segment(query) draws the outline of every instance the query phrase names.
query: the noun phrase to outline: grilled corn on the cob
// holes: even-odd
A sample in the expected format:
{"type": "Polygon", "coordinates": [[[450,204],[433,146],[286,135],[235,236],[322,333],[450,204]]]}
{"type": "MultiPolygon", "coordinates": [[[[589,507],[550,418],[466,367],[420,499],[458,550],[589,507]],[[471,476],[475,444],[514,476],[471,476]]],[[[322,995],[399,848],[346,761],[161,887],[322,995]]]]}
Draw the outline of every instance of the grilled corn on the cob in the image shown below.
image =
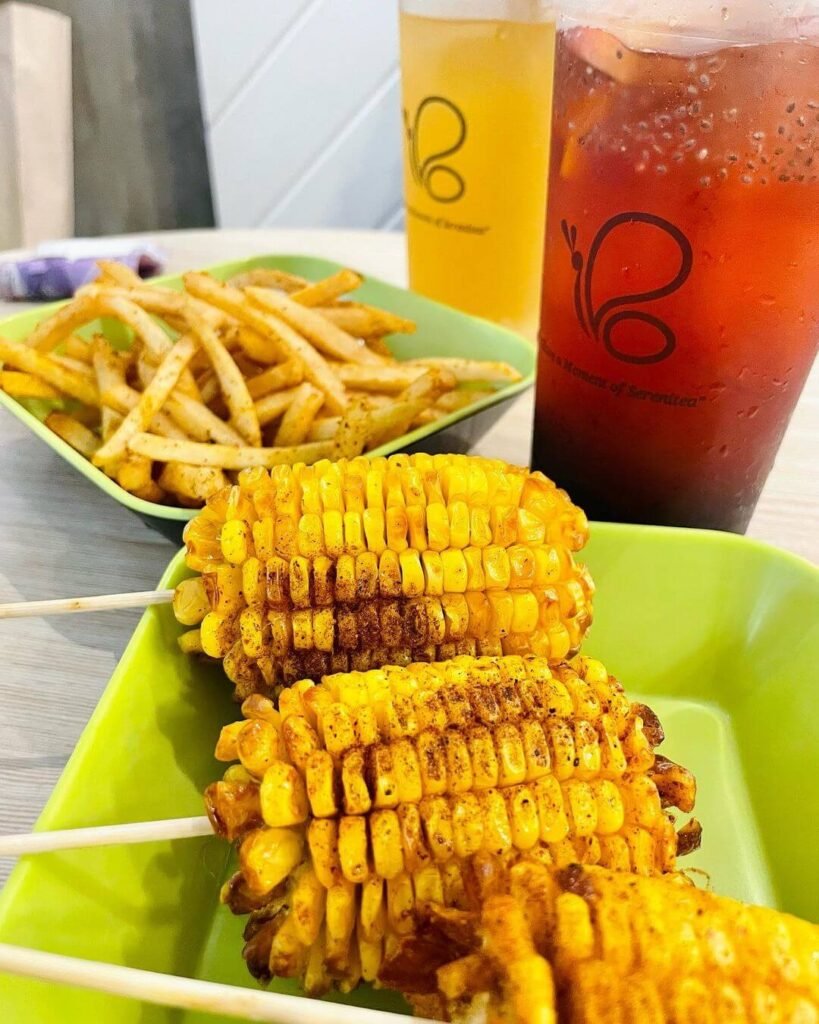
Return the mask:
{"type": "Polygon", "coordinates": [[[814,1024],[819,1018],[819,927],[769,909],[745,905],[698,889],[678,876],[651,879],[578,864],[559,870],[522,862],[507,872],[502,892],[487,897],[480,914],[458,914],[443,908],[427,907],[424,928],[383,965],[382,981],[408,994],[420,1012],[441,1019],[502,1020],[510,1024],[798,1024],[814,1024]]]}
{"type": "Polygon", "coordinates": [[[256,691],[272,696],[281,684],[326,673],[449,658],[461,654],[536,653],[557,662],[575,654],[591,621],[592,580],[574,558],[588,537],[584,514],[543,475],[495,460],[466,456],[399,455],[379,458],[247,470],[240,473],[238,485],[218,492],[186,527],[187,566],[202,575],[179,586],[174,608],[181,623],[198,628],[183,636],[184,647],[221,659],[241,698],[256,691]]]}
{"type": "Polygon", "coordinates": [[[317,686],[306,680],[282,692],[278,711],[263,695],[251,695],[242,706],[248,720],[225,726],[216,749],[218,759],[240,761],[205,793],[208,810],[217,832],[239,843],[240,873],[226,885],[222,898],[238,913],[252,912],[244,955],[256,976],[301,976],[308,991],[322,991],[336,979],[342,987],[375,978],[384,953],[414,928],[416,907],[428,901],[468,908],[491,883],[496,867],[526,857],[557,865],[583,861],[649,874],[673,869],[679,841],[667,805],[691,811],[696,787],[690,773],[653,753],[663,734],[649,709],[631,703],[600,663],[586,658],[551,667],[543,656],[499,656],[329,675],[317,686]]]}

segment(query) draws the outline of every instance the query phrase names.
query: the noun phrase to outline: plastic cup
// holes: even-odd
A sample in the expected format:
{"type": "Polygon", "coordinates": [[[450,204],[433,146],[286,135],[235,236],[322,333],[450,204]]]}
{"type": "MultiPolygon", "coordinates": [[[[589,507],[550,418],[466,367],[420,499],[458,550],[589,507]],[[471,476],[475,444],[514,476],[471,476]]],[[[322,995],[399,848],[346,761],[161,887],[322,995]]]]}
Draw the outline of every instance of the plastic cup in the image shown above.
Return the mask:
{"type": "Polygon", "coordinates": [[[816,353],[819,327],[819,24],[781,4],[728,8],[678,23],[658,5],[643,5],[624,18],[608,18],[600,6],[566,0],[557,33],[552,142],[532,463],[558,481],[595,518],[745,531],[816,353]]]}

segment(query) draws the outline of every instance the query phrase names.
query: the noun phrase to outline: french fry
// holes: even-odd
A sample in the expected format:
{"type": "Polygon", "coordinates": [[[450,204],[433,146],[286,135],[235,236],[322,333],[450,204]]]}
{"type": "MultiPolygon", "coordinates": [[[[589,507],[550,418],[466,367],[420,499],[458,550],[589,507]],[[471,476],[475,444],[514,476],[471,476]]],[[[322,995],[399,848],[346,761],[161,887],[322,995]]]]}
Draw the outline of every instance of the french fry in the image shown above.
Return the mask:
{"type": "Polygon", "coordinates": [[[370,350],[362,340],[353,337],[330,322],[318,312],[302,306],[287,295],[262,288],[248,287],[245,292],[251,301],[267,313],[272,313],[298,332],[324,354],[340,360],[373,365],[384,364],[384,359],[370,350]]]}
{"type": "Polygon", "coordinates": [[[169,462],[164,465],[158,478],[158,483],[167,491],[174,493],[181,502],[196,507],[203,504],[212,494],[229,485],[229,480],[221,469],[209,467],[198,467],[176,462],[169,462]]]}
{"type": "Polygon", "coordinates": [[[414,322],[400,317],[383,310],[357,303],[351,303],[320,307],[317,311],[328,320],[355,337],[368,337],[395,333],[415,333],[416,327],[414,322]]]}
{"type": "Polygon", "coordinates": [[[373,410],[370,417],[371,429],[367,444],[368,451],[408,432],[412,423],[417,416],[428,404],[427,400],[418,398],[397,401],[392,405],[373,410]]]}
{"type": "Polygon", "coordinates": [[[134,496],[151,503],[161,503],[165,497],[165,493],[161,486],[152,479],[142,487],[136,489],[131,492],[134,496]]]}
{"type": "Polygon", "coordinates": [[[340,423],[333,441],[333,459],[352,459],[359,455],[365,450],[372,432],[371,415],[362,402],[351,402],[347,410],[342,414],[340,423]]]}
{"type": "Polygon", "coordinates": [[[38,377],[26,372],[10,370],[1,370],[0,375],[0,388],[13,398],[29,398],[56,399],[61,397],[58,390],[38,377]]]}
{"type": "MultiPolygon", "coordinates": [[[[240,434],[205,405],[187,395],[178,392],[168,397],[167,408],[174,421],[191,437],[202,441],[209,440],[219,443],[241,445],[245,442],[240,434]]],[[[163,431],[155,431],[157,433],[162,433],[166,436],[172,436],[163,431]]]]}
{"type": "Polygon", "coordinates": [[[95,279],[95,283],[106,280],[123,287],[141,286],[143,282],[139,275],[128,266],[118,261],[99,259],[96,263],[101,276],[95,279]]]}
{"type": "Polygon", "coordinates": [[[246,383],[238,366],[219,338],[212,326],[197,314],[192,313],[189,318],[191,329],[207,354],[219,381],[221,391],[229,410],[232,424],[248,443],[255,445],[261,444],[261,433],[253,402],[248,392],[246,383]]]}
{"type": "Polygon", "coordinates": [[[312,385],[305,382],[298,386],[291,402],[283,416],[274,439],[274,444],[281,446],[296,445],[304,442],[308,435],[313,422],[319,410],[324,403],[324,394],[312,385]]]}
{"type": "Polygon", "coordinates": [[[130,439],[129,446],[131,451],[156,461],[167,462],[182,462],[197,466],[208,466],[231,470],[240,470],[247,467],[260,466],[267,468],[283,464],[312,463],[321,459],[334,457],[335,448],[333,442],[318,442],[286,447],[249,447],[202,443],[169,439],[148,433],[139,433],[130,439]]]}
{"type": "Polygon", "coordinates": [[[265,426],[285,413],[297,394],[298,386],[267,394],[257,402],[255,408],[260,425],[265,426]]]}
{"type": "Polygon", "coordinates": [[[227,285],[221,284],[207,275],[192,273],[185,275],[185,285],[190,292],[246,323],[260,334],[275,338],[292,358],[296,358],[303,364],[304,377],[324,392],[326,402],[331,412],[341,412],[348,403],[344,387],[332,371],[323,356],[295,331],[282,321],[253,306],[244,293],[227,285]]]}
{"type": "Polygon", "coordinates": [[[382,336],[376,335],[365,337],[365,342],[372,351],[379,355],[384,357],[388,360],[394,358],[392,353],[389,347],[384,340],[382,336]]]}
{"type": "Polygon", "coordinates": [[[89,405],[99,405],[97,389],[94,383],[85,376],[67,368],[54,361],[48,356],[27,345],[4,340],[0,337],[0,362],[16,369],[39,377],[60,391],[89,405]]]}
{"type": "Polygon", "coordinates": [[[99,438],[85,426],[73,417],[64,413],[53,411],[45,419],[45,425],[72,447],[86,458],[90,459],[100,444],[99,438]]]}
{"type": "Polygon", "coordinates": [[[182,372],[196,351],[197,343],[192,335],[187,335],[174,345],[162,361],[149,384],[141,394],[136,405],[125,417],[115,432],[96,452],[93,460],[95,465],[101,466],[122,456],[126,452],[128,438],[135,433],[145,430],[160,410],[176,384],[182,372]]]}
{"type": "Polygon", "coordinates": [[[408,366],[403,362],[383,365],[365,366],[354,364],[339,364],[333,368],[341,381],[350,388],[381,393],[398,394],[425,373],[427,368],[420,366],[408,366]]]}
{"type": "Polygon", "coordinates": [[[236,345],[241,347],[244,353],[256,362],[262,364],[272,364],[288,357],[288,352],[276,338],[264,335],[244,324],[238,324],[235,329],[234,334],[236,345]]]}
{"type": "Polygon", "coordinates": [[[295,292],[303,289],[311,285],[308,280],[286,271],[270,268],[256,268],[234,276],[228,283],[235,288],[244,288],[250,286],[255,286],[278,289],[285,292],[295,292]]]}
{"type": "Polygon", "coordinates": [[[513,367],[506,362],[476,360],[451,357],[430,357],[407,360],[403,365],[420,366],[445,370],[453,374],[459,382],[484,381],[494,383],[503,383],[516,382],[522,379],[521,374],[513,367]]]}
{"type": "Polygon", "coordinates": [[[472,389],[460,388],[440,395],[436,401],[436,408],[446,413],[453,412],[468,406],[485,397],[492,395],[494,391],[487,389],[472,389]]]}
{"type": "Polygon", "coordinates": [[[416,400],[435,401],[443,394],[454,389],[457,385],[456,378],[449,370],[435,367],[429,367],[426,372],[407,386],[400,396],[403,401],[411,402],[416,400]]]}
{"type": "MultiPolygon", "coordinates": [[[[366,446],[367,450],[384,442],[388,439],[406,432],[410,423],[428,406],[424,400],[418,399],[409,401],[392,401],[387,405],[369,410],[367,416],[369,428],[366,446]]],[[[341,425],[341,416],[316,418],[308,435],[308,441],[324,441],[333,439],[337,434],[341,425]]]]}
{"type": "Polygon", "coordinates": [[[52,361],[77,374],[90,380],[94,380],[94,375],[92,367],[81,360],[77,360],[70,357],[52,352],[48,355],[52,361]]]}
{"type": "Polygon", "coordinates": [[[92,360],[91,351],[91,346],[89,342],[73,334],[68,336],[63,347],[63,354],[75,360],[90,364],[92,360]]]}
{"type": "Polygon", "coordinates": [[[290,359],[278,365],[271,367],[247,380],[248,392],[254,400],[261,398],[270,393],[300,384],[303,379],[303,368],[300,362],[294,359],[290,359]]]}
{"type": "Polygon", "coordinates": [[[305,286],[292,293],[292,299],[299,304],[309,307],[324,306],[334,301],[344,294],[358,288],[363,282],[362,276],[353,270],[344,268],[322,280],[305,286]]]}
{"type": "Polygon", "coordinates": [[[144,492],[149,486],[152,481],[152,462],[149,458],[130,452],[120,463],[117,472],[116,479],[120,486],[131,492],[144,492]]]}
{"type": "MultiPolygon", "coordinates": [[[[208,370],[201,378],[197,380],[197,384],[200,390],[201,398],[203,403],[208,407],[220,394],[220,392],[218,380],[212,370],[208,370]]],[[[248,389],[250,394],[250,387],[248,389]]]]}

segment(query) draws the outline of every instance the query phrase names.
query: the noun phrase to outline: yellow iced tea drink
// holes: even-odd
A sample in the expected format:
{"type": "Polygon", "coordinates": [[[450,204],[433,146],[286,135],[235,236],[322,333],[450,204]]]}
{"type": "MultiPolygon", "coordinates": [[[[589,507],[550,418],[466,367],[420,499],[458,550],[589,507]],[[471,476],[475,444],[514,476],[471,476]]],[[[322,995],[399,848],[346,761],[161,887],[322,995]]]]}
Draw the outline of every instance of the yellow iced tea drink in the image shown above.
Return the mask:
{"type": "Polygon", "coordinates": [[[535,339],[538,321],[552,89],[555,26],[550,7],[533,0],[471,4],[469,18],[451,17],[458,4],[404,1],[401,16],[401,51],[406,223],[411,287],[425,295],[511,327],[535,339]]]}

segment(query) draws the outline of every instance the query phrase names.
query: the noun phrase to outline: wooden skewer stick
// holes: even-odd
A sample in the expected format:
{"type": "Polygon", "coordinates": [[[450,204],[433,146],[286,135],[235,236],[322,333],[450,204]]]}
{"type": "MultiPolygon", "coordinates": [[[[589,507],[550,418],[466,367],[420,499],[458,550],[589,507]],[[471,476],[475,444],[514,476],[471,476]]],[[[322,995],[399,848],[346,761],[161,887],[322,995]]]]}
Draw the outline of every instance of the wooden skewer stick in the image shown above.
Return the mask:
{"type": "Polygon", "coordinates": [[[169,589],[129,593],[49,600],[14,602],[0,605],[0,619],[33,616],[47,616],[82,612],[124,609],[172,602],[175,590],[169,589]]]}
{"type": "Polygon", "coordinates": [[[24,948],[0,943],[0,972],[90,989],[157,1005],[193,1010],[252,1021],[280,1024],[384,1024],[385,1015],[378,1011],[299,997],[192,979],[24,948]]]}
{"type": "Polygon", "coordinates": [[[207,816],[191,817],[132,823],[0,836],[0,856],[14,856],[90,847],[132,844],[213,835],[213,828],[207,816]]]}

